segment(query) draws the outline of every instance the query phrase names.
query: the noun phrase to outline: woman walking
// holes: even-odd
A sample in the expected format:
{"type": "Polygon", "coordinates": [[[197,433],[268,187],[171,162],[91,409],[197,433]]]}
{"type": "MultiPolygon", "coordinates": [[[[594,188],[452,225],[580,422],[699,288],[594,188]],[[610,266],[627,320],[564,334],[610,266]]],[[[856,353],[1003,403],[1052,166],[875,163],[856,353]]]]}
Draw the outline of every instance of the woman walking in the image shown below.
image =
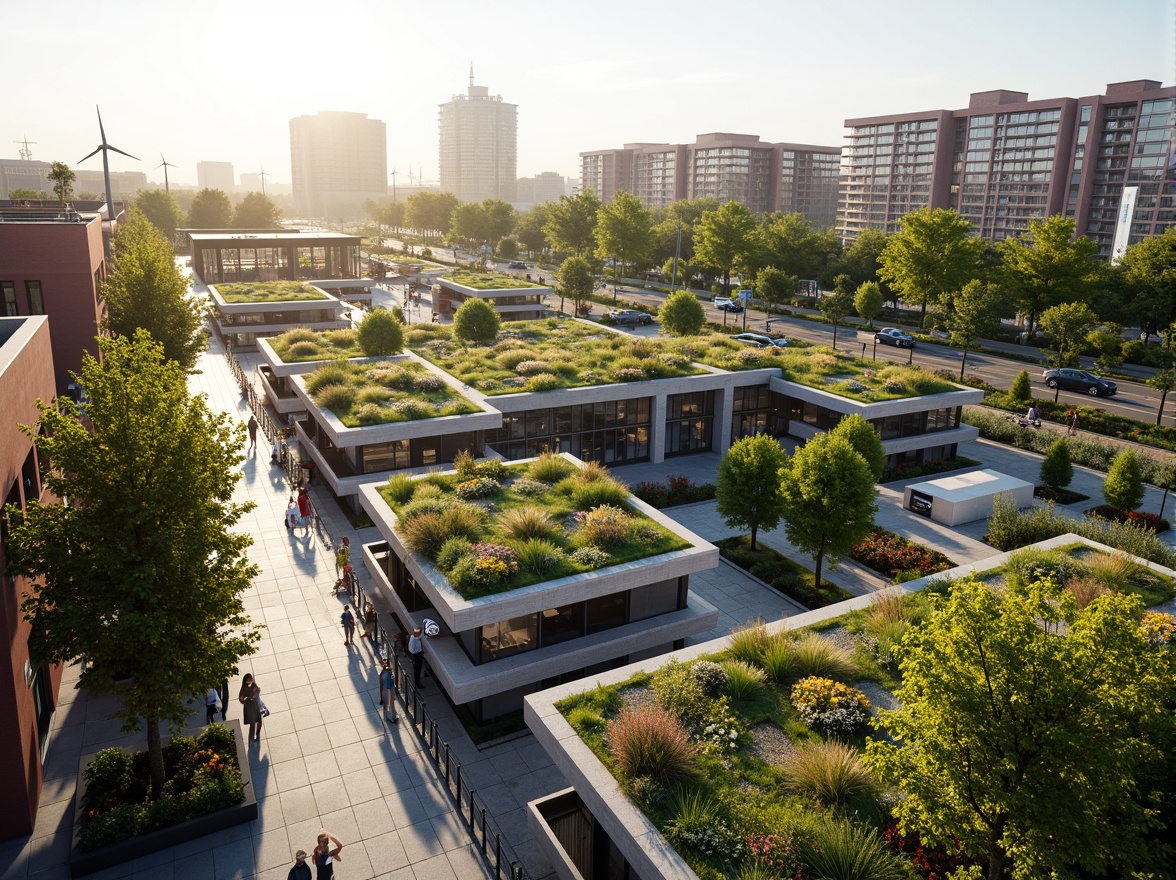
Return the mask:
{"type": "Polygon", "coordinates": [[[248,726],[249,739],[259,741],[262,724],[262,718],[260,702],[260,688],[255,682],[251,673],[247,673],[244,677],[239,694],[239,702],[243,704],[243,720],[248,726]]]}
{"type": "Polygon", "coordinates": [[[300,518],[300,525],[306,527],[310,527],[312,509],[310,495],[305,487],[300,487],[298,491],[297,502],[300,518]]]}

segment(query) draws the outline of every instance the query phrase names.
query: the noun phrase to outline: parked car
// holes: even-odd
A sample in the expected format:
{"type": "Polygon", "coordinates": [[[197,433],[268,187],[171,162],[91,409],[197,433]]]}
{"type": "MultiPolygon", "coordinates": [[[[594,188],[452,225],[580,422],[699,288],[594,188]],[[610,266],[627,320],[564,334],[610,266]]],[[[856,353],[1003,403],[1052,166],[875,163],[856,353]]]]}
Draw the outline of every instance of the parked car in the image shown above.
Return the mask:
{"type": "Polygon", "coordinates": [[[759,347],[773,347],[782,348],[788,346],[788,340],[784,338],[774,338],[764,334],[748,332],[735,335],[731,338],[735,341],[759,347]]]}
{"type": "Polygon", "coordinates": [[[1117,384],[1085,370],[1066,368],[1045,370],[1042,375],[1049,387],[1081,391],[1094,396],[1113,396],[1117,391],[1117,384]]]}
{"type": "Polygon", "coordinates": [[[882,343],[900,347],[914,348],[916,345],[916,340],[909,334],[897,328],[885,328],[875,333],[874,339],[876,343],[882,343]]]}
{"type": "Polygon", "coordinates": [[[508,263],[508,267],[512,269],[521,269],[525,270],[527,268],[527,264],[523,261],[519,260],[513,260],[508,263]]]}
{"type": "Polygon", "coordinates": [[[631,324],[648,325],[653,322],[652,316],[644,312],[633,310],[616,310],[609,313],[611,317],[615,320],[617,324],[631,324]]]}
{"type": "Polygon", "coordinates": [[[728,312],[739,313],[743,311],[743,307],[740,302],[729,299],[716,299],[714,305],[720,310],[728,312]]]}

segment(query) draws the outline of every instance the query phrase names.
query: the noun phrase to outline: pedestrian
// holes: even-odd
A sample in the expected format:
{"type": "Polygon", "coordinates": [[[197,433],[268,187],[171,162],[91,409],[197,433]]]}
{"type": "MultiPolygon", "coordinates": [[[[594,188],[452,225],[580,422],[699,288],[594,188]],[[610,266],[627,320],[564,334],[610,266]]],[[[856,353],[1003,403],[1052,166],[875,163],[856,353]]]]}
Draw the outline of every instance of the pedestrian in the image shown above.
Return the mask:
{"type": "Polygon", "coordinates": [[[349,605],[345,605],[341,617],[341,621],[345,636],[345,645],[354,645],[353,639],[356,622],[349,605]]]}
{"type": "Polygon", "coordinates": [[[365,605],[363,623],[364,621],[364,631],[361,636],[373,641],[376,633],[377,619],[377,614],[372,604],[369,600],[365,605]]]}
{"type": "Polygon", "coordinates": [[[249,739],[259,741],[262,724],[262,717],[260,699],[261,688],[255,683],[252,673],[247,673],[244,677],[238,698],[243,705],[243,720],[248,726],[249,739]]]}
{"type": "Polygon", "coordinates": [[[206,726],[215,723],[216,717],[218,710],[218,701],[221,695],[217,687],[211,687],[206,695],[206,726]]]}
{"type": "Polygon", "coordinates": [[[389,660],[384,660],[379,677],[380,691],[380,703],[384,710],[385,719],[393,723],[398,723],[398,718],[394,708],[395,682],[394,677],[389,660]]]}
{"type": "Polygon", "coordinates": [[[329,880],[333,878],[334,862],[341,861],[340,853],[342,848],[342,843],[324,830],[318,837],[318,841],[312,857],[316,868],[316,880],[329,880]],[[330,846],[332,842],[336,846],[333,851],[330,846]]]}
{"type": "Polygon", "coordinates": [[[295,863],[291,868],[288,874],[287,880],[311,880],[312,874],[310,867],[306,862],[307,858],[307,853],[303,850],[298,850],[295,855],[295,863]]]}
{"type": "Polygon", "coordinates": [[[249,448],[255,451],[256,447],[258,424],[255,416],[251,414],[247,427],[248,427],[249,441],[249,448]]]}
{"type": "Polygon", "coordinates": [[[308,491],[305,487],[300,487],[298,491],[297,503],[300,519],[300,526],[309,527],[311,519],[312,508],[311,501],[308,491]]]}
{"type": "Polygon", "coordinates": [[[298,524],[299,515],[299,507],[293,495],[290,495],[288,501],[285,517],[285,526],[288,531],[292,531],[294,527],[298,524]]]}
{"type": "MultiPolygon", "coordinates": [[[[227,710],[229,702],[229,680],[226,678],[223,679],[220,687],[221,709],[221,715],[222,721],[227,720],[227,710]]],[[[237,671],[234,669],[234,673],[237,671]]]]}
{"type": "Polygon", "coordinates": [[[1072,415],[1068,432],[1068,436],[1078,437],[1078,413],[1076,409],[1074,409],[1072,415]]]}
{"type": "Polygon", "coordinates": [[[1033,424],[1038,420],[1039,416],[1038,412],[1034,404],[1031,403],[1027,413],[1027,420],[1031,426],[1033,424]]]}
{"type": "Polygon", "coordinates": [[[341,576],[342,572],[349,562],[350,550],[349,537],[343,536],[335,557],[335,566],[337,579],[341,576]]]}
{"type": "Polygon", "coordinates": [[[408,648],[412,663],[413,670],[414,686],[418,689],[423,689],[424,686],[421,681],[423,666],[423,653],[422,628],[418,625],[414,629],[409,639],[408,648]]]}

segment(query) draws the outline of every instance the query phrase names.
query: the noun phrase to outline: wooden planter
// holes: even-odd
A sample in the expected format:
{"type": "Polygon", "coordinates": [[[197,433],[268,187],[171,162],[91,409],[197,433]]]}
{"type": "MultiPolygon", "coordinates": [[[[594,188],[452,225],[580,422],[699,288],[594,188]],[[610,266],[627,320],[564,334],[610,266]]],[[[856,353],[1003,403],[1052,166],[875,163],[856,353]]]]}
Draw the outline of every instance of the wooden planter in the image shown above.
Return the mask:
{"type": "MultiPolygon", "coordinates": [[[[95,754],[85,755],[80,759],[76,792],[71,853],[69,865],[71,877],[81,877],[219,831],[254,820],[258,815],[258,807],[251,779],[248,755],[240,721],[234,720],[223,722],[233,730],[237,755],[245,796],[244,802],[228,808],[109,845],[93,851],[85,850],[81,844],[81,832],[86,790],[83,772],[95,758],[95,754]]],[[[123,749],[132,755],[141,749],[123,749]]],[[[185,733],[189,735],[197,734],[199,729],[185,733]]]]}

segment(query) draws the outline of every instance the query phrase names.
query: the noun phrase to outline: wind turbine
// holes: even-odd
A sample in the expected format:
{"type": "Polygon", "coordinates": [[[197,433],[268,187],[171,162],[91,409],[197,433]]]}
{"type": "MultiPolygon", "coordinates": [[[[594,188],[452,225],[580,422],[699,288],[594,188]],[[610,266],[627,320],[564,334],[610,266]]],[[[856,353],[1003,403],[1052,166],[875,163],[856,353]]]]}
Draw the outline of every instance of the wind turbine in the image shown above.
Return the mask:
{"type": "Polygon", "coordinates": [[[112,232],[115,220],[110,179],[108,156],[110,151],[120,154],[139,161],[137,158],[107,143],[101,118],[100,111],[96,105],[102,141],[94,151],[78,162],[80,164],[100,152],[102,153],[106,200],[109,220],[112,225],[112,232]]]}
{"type": "Polygon", "coordinates": [[[162,153],[160,153],[162,162],[160,166],[156,166],[156,168],[163,167],[165,174],[165,191],[170,193],[170,188],[168,178],[168,167],[178,167],[171,163],[167,163],[162,153]]]}
{"type": "Polygon", "coordinates": [[[264,170],[264,166],[261,166],[261,170],[259,175],[261,182],[262,191],[263,197],[265,194],[265,179],[268,175],[264,170]]]}

